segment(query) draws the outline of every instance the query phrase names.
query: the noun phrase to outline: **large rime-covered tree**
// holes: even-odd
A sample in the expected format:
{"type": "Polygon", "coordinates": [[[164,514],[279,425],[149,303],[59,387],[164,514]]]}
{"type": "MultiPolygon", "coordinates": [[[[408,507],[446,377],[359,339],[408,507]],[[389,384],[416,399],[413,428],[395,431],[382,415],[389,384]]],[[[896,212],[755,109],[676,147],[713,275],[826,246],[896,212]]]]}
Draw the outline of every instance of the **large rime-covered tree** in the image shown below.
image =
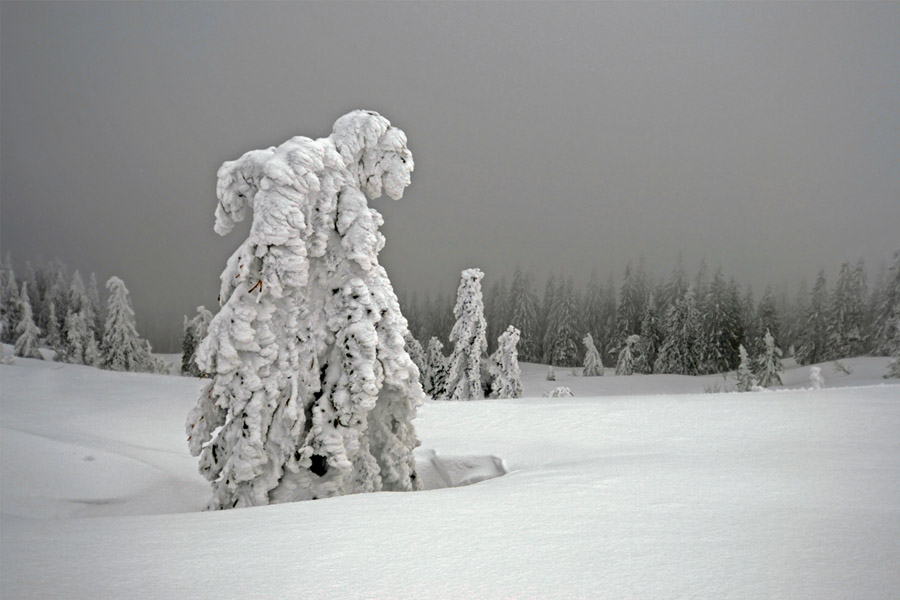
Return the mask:
{"type": "Polygon", "coordinates": [[[805,365],[826,361],[829,355],[828,346],[828,299],[827,284],[824,271],[820,271],[815,282],[806,310],[796,352],[797,363],[805,365]]]}
{"type": "Polygon", "coordinates": [[[691,375],[697,375],[700,368],[701,358],[699,345],[701,333],[698,313],[692,287],[687,289],[683,297],[667,310],[664,326],[665,336],[654,365],[654,373],[660,373],[691,375]]]}
{"type": "Polygon", "coordinates": [[[431,337],[427,346],[427,371],[424,379],[425,383],[423,387],[426,394],[432,398],[436,399],[444,397],[446,393],[446,382],[449,371],[449,367],[447,360],[443,353],[443,343],[436,337],[431,337]]]}
{"type": "Polygon", "coordinates": [[[211,312],[202,305],[197,307],[197,314],[189,320],[185,315],[184,322],[182,344],[182,358],[180,370],[181,374],[187,376],[199,377],[203,374],[196,362],[197,350],[200,344],[207,336],[209,325],[213,317],[211,312]]]}
{"type": "Polygon", "coordinates": [[[782,381],[780,375],[783,370],[781,359],[782,353],[781,349],[777,346],[774,336],[767,330],[764,337],[764,350],[758,357],[755,372],[756,379],[761,387],[770,387],[774,385],[781,385],[782,381]]]}
{"type": "Polygon", "coordinates": [[[582,375],[585,377],[604,376],[604,368],[600,354],[594,343],[591,333],[587,333],[582,341],[585,347],[585,355],[582,375]]]}
{"type": "Polygon", "coordinates": [[[449,373],[447,378],[444,398],[450,400],[476,400],[484,397],[481,381],[481,362],[487,350],[486,331],[481,283],[484,274],[480,269],[472,268],[463,271],[457,293],[457,300],[453,312],[456,322],[450,334],[450,341],[455,345],[449,360],[449,373]]]}
{"type": "Polygon", "coordinates": [[[38,319],[39,326],[43,329],[48,329],[49,307],[50,303],[53,303],[60,330],[64,332],[65,328],[65,320],[68,314],[69,294],[69,286],[66,266],[58,258],[48,264],[45,271],[44,283],[45,289],[43,301],[38,319]]]}
{"type": "Polygon", "coordinates": [[[407,325],[385,270],[377,262],[385,240],[378,230],[384,219],[366,203],[384,193],[398,200],[409,183],[413,164],[404,133],[375,112],[355,111],[338,119],[330,136],[315,140],[298,136],[270,149],[251,151],[225,164],[218,171],[216,232],[224,236],[252,209],[251,233],[231,257],[222,275],[221,306],[197,355],[201,370],[211,375],[186,423],[191,454],[200,456],[200,469],[214,489],[209,510],[312,499],[359,492],[418,490],[413,451],[418,443],[412,423],[418,405],[424,398],[416,367],[403,347],[407,325]]]}
{"type": "Polygon", "coordinates": [[[42,359],[43,357],[39,351],[39,344],[40,330],[34,322],[31,305],[27,289],[28,287],[28,280],[22,282],[21,292],[19,298],[19,321],[16,327],[15,332],[16,337],[14,350],[15,356],[42,359]]]}
{"type": "Polygon", "coordinates": [[[525,361],[540,361],[538,352],[540,344],[538,338],[539,334],[538,325],[539,303],[534,287],[533,280],[530,273],[525,274],[517,267],[514,274],[510,290],[510,300],[512,305],[511,324],[520,331],[519,354],[525,361]]]}
{"type": "Polygon", "coordinates": [[[495,398],[520,398],[523,392],[520,377],[521,373],[518,363],[518,355],[516,346],[519,340],[519,332],[514,326],[509,326],[505,332],[499,337],[497,350],[492,356],[489,370],[491,377],[491,396],[495,398]]]}
{"type": "Polygon", "coordinates": [[[109,293],[103,337],[100,348],[100,367],[110,370],[134,372],[154,370],[154,360],[150,352],[149,344],[139,336],[136,327],[134,314],[129,298],[129,293],[124,283],[120,278],[113,276],[107,281],[106,286],[109,293]]]}
{"type": "MultiPolygon", "coordinates": [[[[99,355],[97,345],[92,330],[93,321],[89,319],[84,308],[75,311],[71,305],[66,318],[61,352],[58,356],[58,360],[74,364],[84,364],[93,366],[97,364],[99,355]]],[[[141,370],[148,370],[144,366],[141,370]]]]}
{"type": "Polygon", "coordinates": [[[703,340],[701,344],[703,371],[710,373],[720,373],[736,368],[739,360],[738,348],[741,341],[742,329],[740,321],[740,310],[736,294],[731,293],[719,268],[707,286],[706,298],[701,311],[701,319],[703,340]]]}
{"type": "Polygon", "coordinates": [[[828,315],[828,326],[827,333],[829,353],[829,358],[842,358],[856,355],[861,352],[863,344],[864,316],[864,302],[865,282],[863,269],[859,266],[854,270],[846,261],[841,267],[839,276],[832,294],[828,315]]]}

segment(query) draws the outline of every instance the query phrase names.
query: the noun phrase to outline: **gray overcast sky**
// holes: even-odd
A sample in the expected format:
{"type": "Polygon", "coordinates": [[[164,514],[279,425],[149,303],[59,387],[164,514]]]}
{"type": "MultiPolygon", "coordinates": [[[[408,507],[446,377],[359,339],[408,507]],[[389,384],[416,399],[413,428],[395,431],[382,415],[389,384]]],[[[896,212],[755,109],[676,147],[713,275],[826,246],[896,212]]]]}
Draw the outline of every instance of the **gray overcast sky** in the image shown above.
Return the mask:
{"type": "Polygon", "coordinates": [[[130,288],[139,318],[161,342],[160,322],[180,331],[181,316],[201,303],[214,306],[220,272],[240,235],[220,239],[212,232],[216,170],[222,162],[295,135],[326,136],[336,118],[355,107],[377,110],[406,131],[417,167],[403,201],[376,200],[386,218],[387,245],[380,258],[399,291],[453,291],[461,267],[480,265],[488,274],[511,273],[516,263],[533,268],[541,282],[551,268],[586,280],[593,265],[605,276],[644,254],[651,271],[667,274],[679,249],[692,270],[703,256],[742,282],[757,286],[799,280],[863,256],[873,269],[900,245],[900,2],[884,3],[223,3],[2,3],[0,10],[0,186],[2,250],[11,251],[17,265],[38,255],[60,257],[72,268],[122,277],[130,288]]]}

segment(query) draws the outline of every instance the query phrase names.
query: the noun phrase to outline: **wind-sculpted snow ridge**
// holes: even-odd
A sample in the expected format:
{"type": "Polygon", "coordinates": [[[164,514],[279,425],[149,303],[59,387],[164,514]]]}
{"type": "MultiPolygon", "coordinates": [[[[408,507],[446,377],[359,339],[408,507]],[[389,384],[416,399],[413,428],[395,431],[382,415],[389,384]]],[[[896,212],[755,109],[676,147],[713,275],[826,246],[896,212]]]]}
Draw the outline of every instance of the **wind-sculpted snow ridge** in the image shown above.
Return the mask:
{"type": "Polygon", "coordinates": [[[214,374],[187,419],[190,453],[200,457],[200,469],[214,489],[208,508],[217,509],[320,498],[358,492],[419,489],[412,450],[419,444],[411,422],[424,397],[417,368],[403,347],[407,326],[387,276],[376,257],[386,241],[378,229],[383,217],[366,202],[383,194],[398,200],[409,183],[413,164],[404,133],[375,112],[355,111],[338,119],[330,136],[316,140],[297,136],[274,148],[249,152],[219,168],[215,231],[224,236],[252,210],[253,219],[248,239],[233,253],[221,278],[220,311],[209,325],[209,334],[199,348],[197,362],[203,372],[214,374]]]}

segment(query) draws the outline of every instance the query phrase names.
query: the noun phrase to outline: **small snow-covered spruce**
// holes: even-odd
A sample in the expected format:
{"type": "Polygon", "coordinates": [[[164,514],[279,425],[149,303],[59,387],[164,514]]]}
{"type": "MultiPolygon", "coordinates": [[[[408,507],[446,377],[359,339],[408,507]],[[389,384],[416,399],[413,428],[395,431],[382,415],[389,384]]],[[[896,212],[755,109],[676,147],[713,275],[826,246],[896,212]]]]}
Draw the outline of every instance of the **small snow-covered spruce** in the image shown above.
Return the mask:
{"type": "Polygon", "coordinates": [[[444,396],[446,388],[446,380],[449,369],[446,358],[443,353],[443,344],[438,338],[433,336],[429,340],[427,348],[427,371],[424,379],[425,383],[423,387],[426,394],[432,398],[440,398],[444,396]]]}
{"type": "Polygon", "coordinates": [[[405,348],[411,359],[417,368],[419,373],[419,380],[422,385],[424,391],[425,380],[425,376],[428,366],[425,352],[420,342],[408,331],[404,336],[405,348]]]}
{"type": "Polygon", "coordinates": [[[825,381],[821,373],[820,367],[814,366],[810,366],[809,377],[810,384],[813,389],[823,389],[825,381]]]}
{"type": "Polygon", "coordinates": [[[184,324],[182,346],[182,358],[180,371],[182,375],[196,377],[200,377],[202,374],[199,367],[196,362],[196,353],[200,343],[207,335],[209,324],[212,319],[212,313],[202,305],[197,307],[197,313],[190,321],[185,315],[184,324]]]}
{"type": "Polygon", "coordinates": [[[107,370],[137,372],[154,370],[155,362],[149,351],[149,345],[140,338],[136,329],[134,313],[130,305],[128,289],[120,278],[113,276],[105,283],[109,293],[106,319],[100,351],[100,366],[107,370]]]}
{"type": "Polygon", "coordinates": [[[93,341],[93,335],[89,330],[88,320],[84,310],[73,311],[70,303],[70,310],[66,317],[63,348],[59,357],[59,361],[75,364],[92,364],[87,358],[89,344],[93,341]]]}
{"type": "Polygon", "coordinates": [[[555,381],[557,380],[555,371],[552,365],[548,366],[548,371],[546,375],[546,380],[549,381],[555,381]]]}
{"type": "Polygon", "coordinates": [[[769,387],[782,384],[780,374],[783,370],[781,360],[782,350],[775,345],[775,340],[768,328],[764,337],[764,353],[759,356],[755,375],[759,386],[764,387],[769,387]]]}
{"type": "Polygon", "coordinates": [[[19,297],[19,322],[16,328],[16,338],[14,354],[18,357],[44,359],[38,348],[40,332],[33,319],[32,310],[27,289],[27,280],[22,283],[21,293],[19,297]]]}
{"type": "Polygon", "coordinates": [[[456,321],[450,335],[450,341],[455,344],[450,359],[450,371],[446,382],[445,399],[452,400],[475,400],[484,398],[481,383],[481,360],[487,348],[486,333],[486,323],[484,318],[481,279],[485,276],[479,268],[463,270],[457,294],[457,301],[453,311],[456,321]]]}
{"type": "Polygon", "coordinates": [[[517,348],[516,348],[520,335],[519,330],[510,325],[505,332],[498,337],[498,348],[491,357],[490,373],[492,380],[491,389],[493,398],[520,398],[522,394],[522,387],[520,379],[521,373],[518,363],[517,348]]]}
{"type": "Polygon", "coordinates": [[[634,370],[634,365],[633,350],[640,340],[640,335],[633,334],[627,337],[624,345],[619,354],[616,370],[616,376],[628,376],[633,374],[634,370]]]}
{"type": "Polygon", "coordinates": [[[585,353],[584,366],[582,375],[586,377],[601,376],[605,375],[601,357],[595,345],[591,334],[588,332],[582,341],[585,347],[585,353]]]}
{"type": "Polygon", "coordinates": [[[64,341],[58,323],[56,315],[54,302],[51,299],[48,310],[49,317],[44,335],[44,344],[50,348],[56,351],[56,359],[61,361],[61,355],[64,351],[64,341]]]}
{"type": "Polygon", "coordinates": [[[756,384],[751,368],[751,362],[746,350],[742,344],[739,347],[740,363],[737,372],[737,383],[736,390],[739,392],[750,392],[756,384]]]}
{"type": "Polygon", "coordinates": [[[574,395],[570,389],[570,388],[564,386],[560,386],[548,392],[543,395],[543,397],[551,398],[574,397],[574,395]]]}
{"type": "Polygon", "coordinates": [[[330,136],[315,140],[298,136],[270,149],[251,151],[223,165],[218,172],[216,232],[225,235],[252,210],[250,234],[231,257],[222,275],[221,307],[198,351],[199,368],[210,376],[186,422],[190,453],[200,457],[200,472],[211,482],[210,510],[314,499],[352,493],[420,490],[413,453],[418,443],[412,422],[424,396],[415,366],[403,346],[407,325],[385,270],[377,263],[384,241],[381,215],[366,203],[384,193],[398,200],[409,183],[413,164],[404,133],[375,112],[355,111],[338,119],[330,136]]]}

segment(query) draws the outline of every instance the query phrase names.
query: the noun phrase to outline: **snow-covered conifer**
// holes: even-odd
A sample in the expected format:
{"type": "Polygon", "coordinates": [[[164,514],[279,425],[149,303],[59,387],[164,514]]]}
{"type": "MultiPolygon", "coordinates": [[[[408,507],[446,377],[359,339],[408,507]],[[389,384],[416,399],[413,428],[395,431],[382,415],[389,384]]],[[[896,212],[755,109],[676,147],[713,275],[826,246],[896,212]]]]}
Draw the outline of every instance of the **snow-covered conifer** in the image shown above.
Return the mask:
{"type": "Polygon", "coordinates": [[[554,369],[552,365],[548,366],[548,371],[546,375],[546,380],[549,381],[556,381],[556,374],[554,369]]]}
{"type": "Polygon", "coordinates": [[[762,387],[769,387],[782,384],[780,374],[783,370],[781,361],[782,351],[777,346],[771,332],[767,330],[764,339],[764,350],[763,354],[759,356],[755,373],[758,384],[762,387]]]}
{"type": "Polygon", "coordinates": [[[453,311],[457,321],[450,335],[450,341],[455,344],[450,359],[450,370],[447,378],[445,399],[454,400],[474,400],[483,398],[481,383],[481,360],[487,348],[486,336],[486,324],[483,313],[483,301],[481,289],[481,280],[484,274],[479,268],[463,270],[457,294],[457,301],[453,311]]]}
{"type": "Polygon", "coordinates": [[[585,353],[584,366],[582,374],[586,377],[600,376],[604,376],[604,369],[600,354],[595,345],[591,334],[588,332],[582,341],[585,347],[585,353]]]}
{"type": "Polygon", "coordinates": [[[196,356],[199,345],[207,336],[209,325],[212,319],[212,313],[202,305],[197,307],[197,313],[190,321],[185,315],[184,322],[182,344],[182,357],[180,373],[187,376],[200,377],[202,374],[196,362],[196,356]]]}
{"type": "Polygon", "coordinates": [[[628,376],[634,374],[634,365],[633,350],[640,340],[640,335],[634,334],[626,338],[623,348],[621,349],[617,363],[616,372],[616,376],[628,376]]]}
{"type": "Polygon", "coordinates": [[[561,281],[554,292],[549,312],[544,343],[545,360],[550,364],[561,366],[575,366],[577,362],[578,347],[576,335],[578,314],[573,280],[570,276],[567,280],[561,281]]]}
{"type": "Polygon", "coordinates": [[[739,348],[740,363],[737,372],[737,383],[736,390],[739,392],[750,392],[756,384],[751,367],[751,361],[742,343],[739,348]]]}
{"type": "Polygon", "coordinates": [[[44,330],[44,344],[57,352],[57,360],[59,360],[60,354],[63,350],[64,346],[64,341],[58,323],[56,316],[55,307],[54,303],[51,301],[48,308],[48,313],[50,317],[48,320],[47,326],[44,330]]]}
{"type": "Polygon", "coordinates": [[[404,337],[405,344],[405,348],[411,359],[416,366],[419,372],[419,380],[424,390],[424,380],[428,365],[427,357],[421,344],[418,340],[414,338],[411,332],[407,331],[404,337]]]}
{"type": "Polygon", "coordinates": [[[105,283],[109,293],[106,319],[100,351],[101,358],[100,367],[110,370],[136,372],[154,370],[155,362],[148,349],[148,345],[140,337],[136,329],[135,318],[129,299],[129,293],[124,283],[120,278],[113,276],[105,283]]]}
{"type": "Polygon", "coordinates": [[[898,335],[897,329],[900,322],[900,250],[894,253],[893,261],[881,291],[877,296],[877,303],[873,308],[873,348],[875,353],[881,355],[891,355],[894,342],[898,335]]]}
{"type": "Polygon", "coordinates": [[[891,355],[893,359],[889,364],[888,371],[884,378],[900,378],[900,316],[898,316],[894,322],[892,330],[894,336],[889,345],[891,349],[891,355]]]}
{"type": "Polygon", "coordinates": [[[828,322],[827,308],[828,304],[827,286],[824,271],[820,271],[812,291],[804,319],[804,325],[799,335],[796,356],[797,362],[802,365],[806,365],[825,361],[829,355],[827,334],[828,322]]]}
{"type": "Polygon", "coordinates": [[[543,397],[551,398],[555,398],[574,397],[574,395],[571,390],[571,389],[565,386],[560,386],[548,392],[543,395],[543,397]]]}
{"type": "Polygon", "coordinates": [[[16,339],[15,332],[21,316],[20,302],[20,291],[12,264],[10,254],[7,253],[4,261],[3,270],[4,275],[2,282],[2,299],[0,299],[0,309],[2,309],[2,320],[6,325],[0,335],[0,341],[7,343],[14,343],[16,339]]]}
{"type": "Polygon", "coordinates": [[[491,357],[490,373],[492,381],[491,386],[492,398],[520,398],[522,394],[522,387],[520,379],[521,374],[519,366],[516,346],[519,340],[519,331],[510,325],[498,340],[498,348],[491,357]]]}
{"type": "Polygon", "coordinates": [[[520,331],[519,354],[524,361],[540,361],[538,351],[540,344],[538,326],[539,304],[537,295],[533,288],[533,280],[530,273],[525,275],[517,266],[514,274],[510,291],[510,300],[512,307],[511,324],[520,331]]]}
{"type": "Polygon", "coordinates": [[[222,509],[320,498],[350,493],[420,489],[413,453],[418,441],[411,421],[424,397],[415,366],[403,346],[407,325],[385,270],[377,262],[385,240],[379,230],[384,218],[366,202],[383,194],[398,200],[409,183],[413,164],[404,133],[375,112],[355,111],[338,119],[330,136],[316,140],[296,136],[277,147],[249,152],[223,165],[218,172],[216,232],[224,236],[252,209],[251,233],[227,262],[220,292],[222,306],[197,354],[200,370],[211,375],[186,423],[191,454],[200,456],[200,469],[214,489],[208,508],[222,509]]]}
{"type": "Polygon", "coordinates": [[[665,336],[654,365],[654,373],[661,373],[689,375],[696,375],[699,371],[701,359],[699,346],[700,330],[699,316],[692,288],[688,288],[683,297],[668,309],[664,326],[665,336]]]}
{"type": "Polygon", "coordinates": [[[823,389],[825,381],[821,373],[820,367],[816,366],[810,366],[809,377],[810,384],[813,389],[823,389]]]}
{"type": "Polygon", "coordinates": [[[862,349],[864,342],[863,336],[864,298],[865,285],[864,270],[859,266],[852,268],[846,261],[842,266],[832,295],[828,315],[827,335],[828,339],[828,358],[844,358],[857,355],[862,349]]]}
{"type": "Polygon", "coordinates": [[[737,294],[732,295],[720,269],[718,269],[707,287],[706,299],[701,313],[702,333],[702,371],[710,373],[722,373],[736,368],[739,359],[738,348],[742,332],[737,294]]]}
{"type": "Polygon", "coordinates": [[[424,391],[430,397],[435,399],[444,397],[446,393],[446,381],[449,370],[449,366],[446,358],[443,353],[443,344],[438,338],[433,336],[428,342],[427,351],[427,371],[425,379],[424,391]]]}
{"type": "Polygon", "coordinates": [[[653,366],[663,340],[663,336],[652,293],[647,301],[642,319],[640,340],[636,347],[636,354],[634,368],[639,373],[649,374],[653,373],[653,366]]]}
{"type": "Polygon", "coordinates": [[[15,356],[27,358],[31,358],[44,359],[38,348],[40,334],[40,330],[35,324],[33,319],[32,310],[27,289],[29,283],[25,280],[22,284],[21,293],[19,297],[19,307],[20,315],[19,322],[16,328],[15,356]]]}
{"type": "Polygon", "coordinates": [[[74,364],[92,364],[87,361],[85,356],[87,352],[89,342],[93,340],[93,336],[89,329],[88,318],[83,309],[73,312],[70,304],[70,309],[65,322],[65,327],[63,347],[61,354],[57,359],[74,364]]]}
{"type": "Polygon", "coordinates": [[[87,292],[88,301],[91,309],[89,314],[93,315],[94,321],[91,328],[95,338],[98,342],[102,338],[103,318],[96,274],[92,272],[89,281],[87,292]]]}

